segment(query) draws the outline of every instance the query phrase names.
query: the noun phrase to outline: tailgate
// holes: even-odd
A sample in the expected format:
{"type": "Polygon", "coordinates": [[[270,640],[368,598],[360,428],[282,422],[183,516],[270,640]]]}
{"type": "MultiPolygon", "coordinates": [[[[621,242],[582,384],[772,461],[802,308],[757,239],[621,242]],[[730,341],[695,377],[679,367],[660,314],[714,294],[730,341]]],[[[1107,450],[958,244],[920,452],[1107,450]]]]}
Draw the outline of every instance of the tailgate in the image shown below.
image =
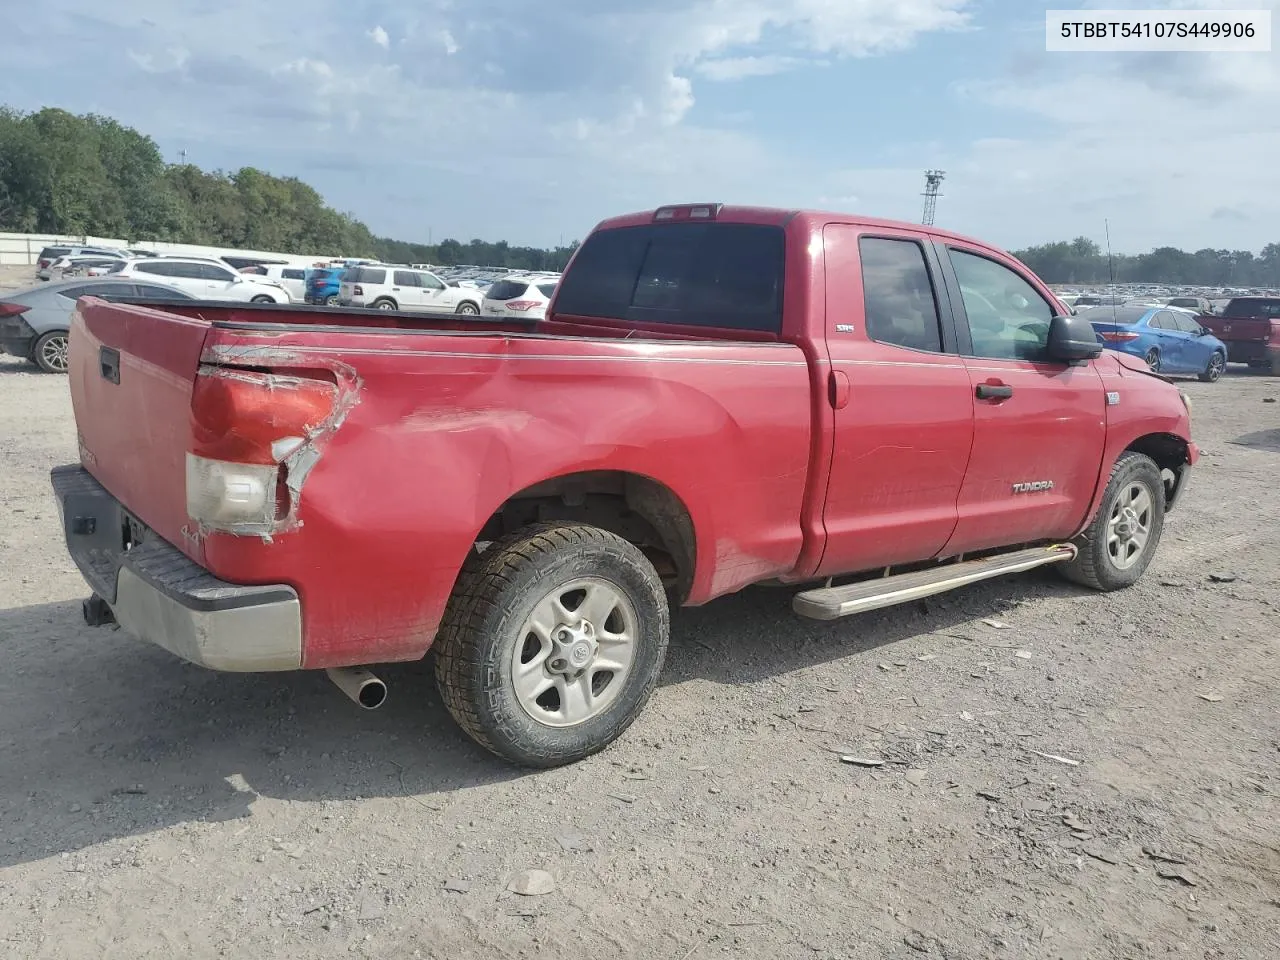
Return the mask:
{"type": "Polygon", "coordinates": [[[1240,342],[1249,341],[1266,342],[1271,338],[1271,321],[1263,317],[1225,317],[1199,316],[1198,322],[1216,336],[1224,341],[1233,341],[1240,342]]]}
{"type": "Polygon", "coordinates": [[[70,338],[70,385],[82,465],[140,521],[195,560],[201,560],[199,545],[183,535],[187,520],[186,495],[186,454],[191,441],[191,395],[209,322],[137,306],[107,303],[92,297],[81,298],[73,315],[70,338]]]}

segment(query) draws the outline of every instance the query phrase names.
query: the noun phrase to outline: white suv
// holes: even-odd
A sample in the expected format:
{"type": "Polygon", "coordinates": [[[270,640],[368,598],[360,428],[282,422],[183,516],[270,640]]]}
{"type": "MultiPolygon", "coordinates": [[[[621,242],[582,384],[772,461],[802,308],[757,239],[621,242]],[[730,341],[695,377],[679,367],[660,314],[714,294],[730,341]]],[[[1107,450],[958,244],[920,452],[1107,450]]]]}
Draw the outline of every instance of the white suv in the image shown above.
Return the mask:
{"type": "Polygon", "coordinates": [[[504,278],[493,283],[485,293],[482,308],[483,315],[493,318],[508,317],[520,317],[532,319],[544,319],[547,307],[559,281],[559,275],[528,275],[504,278]]]}
{"type": "Polygon", "coordinates": [[[449,286],[433,272],[389,265],[362,265],[348,269],[343,275],[338,296],[339,305],[424,313],[479,315],[482,293],[478,289],[449,286]]]}
{"type": "Polygon", "coordinates": [[[262,278],[238,273],[228,266],[209,260],[166,257],[126,261],[121,268],[110,273],[116,277],[130,277],[155,281],[175,287],[198,299],[266,303],[291,303],[290,295],[285,289],[262,278]]]}

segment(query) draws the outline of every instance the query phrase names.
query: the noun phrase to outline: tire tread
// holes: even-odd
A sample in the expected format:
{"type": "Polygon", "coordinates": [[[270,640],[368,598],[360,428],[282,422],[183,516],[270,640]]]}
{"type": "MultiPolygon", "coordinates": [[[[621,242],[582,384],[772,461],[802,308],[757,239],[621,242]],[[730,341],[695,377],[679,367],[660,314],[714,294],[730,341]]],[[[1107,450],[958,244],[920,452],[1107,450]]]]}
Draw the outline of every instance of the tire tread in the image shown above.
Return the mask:
{"type": "MultiPolygon", "coordinates": [[[[1078,551],[1075,559],[1057,566],[1061,575],[1070,581],[1100,591],[1107,591],[1117,589],[1116,585],[1108,583],[1108,578],[1100,575],[1097,551],[1098,538],[1105,533],[1111,500],[1120,478],[1137,464],[1147,464],[1159,474],[1159,470],[1151,459],[1138,451],[1126,450],[1117,457],[1109,476],[1098,512],[1084,532],[1073,541],[1078,551]]],[[[1160,511],[1164,510],[1163,493],[1163,483],[1158,483],[1155,508],[1160,511]]],[[[1158,540],[1150,546],[1153,552],[1158,546],[1158,540]]]]}
{"type": "MultiPolygon", "coordinates": [[[[531,525],[491,543],[483,553],[469,552],[447,606],[433,648],[437,686],[447,709],[459,726],[482,747],[497,755],[530,766],[552,766],[580,759],[603,747],[584,748],[567,757],[564,753],[515,756],[491,736],[487,725],[470,693],[472,679],[484,668],[485,628],[498,616],[522,574],[531,574],[551,556],[586,547],[603,548],[610,551],[635,550],[627,541],[603,529],[579,523],[548,522],[531,525]]],[[[657,681],[657,674],[648,677],[640,702],[646,701],[657,681]]],[[[665,655],[667,632],[665,621],[656,639],[665,655]]],[[[662,589],[655,570],[651,576],[662,589]]]]}

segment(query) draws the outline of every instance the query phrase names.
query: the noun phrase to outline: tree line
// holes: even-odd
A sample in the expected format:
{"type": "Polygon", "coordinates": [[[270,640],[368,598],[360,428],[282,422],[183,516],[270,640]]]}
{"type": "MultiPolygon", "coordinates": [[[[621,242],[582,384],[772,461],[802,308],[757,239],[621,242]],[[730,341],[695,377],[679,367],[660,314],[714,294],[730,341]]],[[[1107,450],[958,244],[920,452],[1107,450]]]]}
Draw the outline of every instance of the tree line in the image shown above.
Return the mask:
{"type": "Polygon", "coordinates": [[[1212,287],[1265,288],[1280,288],[1280,243],[1267,244],[1256,256],[1252,251],[1203,248],[1191,253],[1172,247],[1162,247],[1145,254],[1108,256],[1095,242],[1083,236],[1069,242],[1064,241],[1035,246],[1013,253],[1046,282],[1068,284],[1145,283],[1212,287]]]}
{"type": "MultiPolygon", "coordinates": [[[[26,114],[0,105],[0,231],[124,237],[131,243],[162,241],[295,253],[368,257],[398,263],[471,264],[533,270],[561,270],[577,244],[551,249],[511,246],[506,242],[444,240],[437,244],[414,243],[376,236],[354,216],[331,209],[315,189],[295,177],[276,177],[255,168],[208,172],[190,164],[166,164],[155,140],[106,116],[73,114],[53,107],[26,114]]],[[[1107,256],[1093,240],[1082,237],[1014,251],[1016,255],[1047,282],[1083,284],[1138,282],[1207,286],[1280,287],[1280,243],[1269,244],[1258,254],[1243,250],[1203,249],[1190,253],[1168,246],[1144,254],[1107,256]]]]}
{"type": "Polygon", "coordinates": [[[376,258],[389,262],[502,266],[533,270],[561,270],[575,247],[544,249],[473,240],[444,239],[438,244],[411,243],[377,236],[352,215],[331,209],[315,189],[295,177],[277,177],[249,166],[233,172],[203,170],[191,164],[166,164],[155,140],[106,116],[76,115],[54,107],[27,114],[0,105],[0,231],[125,238],[132,244],[160,241],[293,253],[376,258]]]}

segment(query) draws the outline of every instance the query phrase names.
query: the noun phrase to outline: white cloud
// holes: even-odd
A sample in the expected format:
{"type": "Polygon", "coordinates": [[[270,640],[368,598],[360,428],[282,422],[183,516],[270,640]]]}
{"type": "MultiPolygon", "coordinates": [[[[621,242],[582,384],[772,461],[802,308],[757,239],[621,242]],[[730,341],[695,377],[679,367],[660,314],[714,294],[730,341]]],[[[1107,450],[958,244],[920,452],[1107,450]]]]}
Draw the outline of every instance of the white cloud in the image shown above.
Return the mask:
{"type": "Polygon", "coordinates": [[[452,32],[447,29],[439,31],[438,37],[447,55],[451,56],[457,54],[461,49],[452,32]]]}
{"type": "Polygon", "coordinates": [[[714,81],[733,81],[751,77],[763,77],[785,72],[809,61],[797,57],[780,55],[762,55],[764,56],[730,57],[703,60],[696,64],[695,69],[698,75],[714,81]]]}
{"type": "Polygon", "coordinates": [[[389,49],[390,45],[389,33],[380,25],[375,25],[367,34],[373,41],[376,44],[384,49],[389,49]]]}

